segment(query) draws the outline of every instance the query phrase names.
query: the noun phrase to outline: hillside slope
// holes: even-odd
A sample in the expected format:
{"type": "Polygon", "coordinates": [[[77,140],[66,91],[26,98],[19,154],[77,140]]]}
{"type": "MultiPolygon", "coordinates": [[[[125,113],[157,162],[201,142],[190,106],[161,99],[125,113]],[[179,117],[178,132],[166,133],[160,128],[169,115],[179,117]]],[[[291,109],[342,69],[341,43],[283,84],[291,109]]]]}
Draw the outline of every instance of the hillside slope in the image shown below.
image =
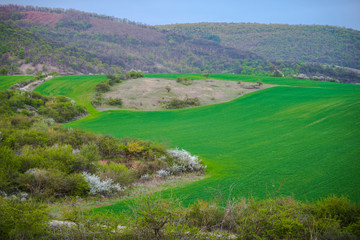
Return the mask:
{"type": "MultiPolygon", "coordinates": [[[[119,137],[131,137],[164,141],[171,146],[187,149],[205,159],[210,177],[202,181],[171,191],[176,196],[187,196],[186,201],[188,203],[201,199],[211,198],[210,188],[219,188],[226,192],[233,183],[237,183],[232,195],[243,197],[251,196],[264,198],[278,190],[280,195],[291,195],[303,200],[313,200],[333,194],[349,196],[351,200],[360,201],[359,184],[359,137],[360,130],[357,117],[359,113],[359,86],[279,78],[263,78],[263,82],[281,85],[286,85],[259,91],[226,103],[184,110],[148,112],[132,111],[105,111],[92,117],[69,123],[68,127],[76,127],[119,137]]],[[[233,75],[212,75],[209,77],[246,81],[257,81],[249,76],[233,75]]],[[[119,209],[122,205],[114,205],[105,209],[119,209]]]]}
{"type": "Polygon", "coordinates": [[[29,6],[25,7],[14,5],[0,6],[0,74],[33,74],[38,71],[48,72],[55,70],[64,74],[118,73],[135,69],[151,73],[188,72],[235,73],[261,75],[273,75],[278,69],[288,76],[296,76],[303,73],[308,78],[319,77],[323,80],[338,80],[344,82],[360,82],[360,74],[350,69],[359,66],[359,32],[340,28],[332,28],[321,26],[303,26],[224,24],[196,24],[155,27],[111,17],[72,10],[42,8],[29,6]],[[325,45],[321,39],[328,39],[325,45]],[[332,65],[322,65],[327,63],[332,65]]]}
{"type": "Polygon", "coordinates": [[[231,69],[237,61],[246,59],[251,65],[256,64],[264,68],[270,65],[267,61],[253,53],[222,46],[210,40],[195,39],[172,33],[164,33],[153,28],[131,22],[124,19],[112,19],[107,17],[70,10],[43,9],[28,7],[12,6],[0,6],[1,26],[1,65],[8,65],[12,73],[16,73],[16,66],[32,69],[32,66],[25,66],[30,63],[34,66],[38,64],[45,64],[56,68],[62,73],[98,73],[121,72],[122,70],[139,69],[150,72],[221,72],[227,69],[231,69]]]}
{"type": "Polygon", "coordinates": [[[196,38],[213,40],[220,43],[225,46],[232,47],[238,49],[251,51],[261,56],[272,60],[283,61],[301,61],[335,65],[360,69],[360,31],[337,27],[317,25],[295,25],[273,24],[241,23],[196,23],[194,24],[181,24],[157,26],[158,29],[163,29],[180,34],[196,38]]]}

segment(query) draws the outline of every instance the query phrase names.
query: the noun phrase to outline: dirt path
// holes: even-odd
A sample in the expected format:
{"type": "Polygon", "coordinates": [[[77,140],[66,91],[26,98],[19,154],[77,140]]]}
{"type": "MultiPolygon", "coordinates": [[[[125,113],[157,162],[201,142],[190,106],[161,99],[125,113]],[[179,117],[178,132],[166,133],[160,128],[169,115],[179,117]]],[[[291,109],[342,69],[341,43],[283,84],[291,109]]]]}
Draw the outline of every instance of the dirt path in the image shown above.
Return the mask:
{"type": "Polygon", "coordinates": [[[20,89],[20,90],[25,91],[31,92],[37,87],[41,84],[53,78],[53,76],[49,76],[42,80],[39,80],[32,82],[25,86],[21,88],[20,89]]]}

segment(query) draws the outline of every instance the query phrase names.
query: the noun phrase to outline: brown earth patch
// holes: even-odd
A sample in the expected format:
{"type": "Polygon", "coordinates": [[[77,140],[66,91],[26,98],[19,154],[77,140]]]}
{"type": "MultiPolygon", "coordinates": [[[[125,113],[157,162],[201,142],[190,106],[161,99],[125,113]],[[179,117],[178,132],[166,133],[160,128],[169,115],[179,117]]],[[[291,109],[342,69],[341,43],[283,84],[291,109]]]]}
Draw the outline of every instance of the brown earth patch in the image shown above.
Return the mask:
{"type": "Polygon", "coordinates": [[[199,98],[201,106],[226,102],[230,101],[251,92],[271,87],[275,85],[264,84],[258,88],[256,83],[252,83],[231,81],[210,79],[202,80],[194,80],[191,85],[187,86],[177,82],[172,79],[140,78],[136,79],[127,80],[120,84],[112,88],[110,92],[104,94],[104,98],[121,98],[123,101],[123,106],[120,108],[116,108],[108,106],[102,106],[99,110],[101,111],[113,109],[136,110],[145,110],[149,111],[160,110],[164,110],[163,102],[169,101],[173,98],[183,99],[187,97],[192,98],[199,98]],[[170,91],[165,88],[169,85],[170,91]]]}

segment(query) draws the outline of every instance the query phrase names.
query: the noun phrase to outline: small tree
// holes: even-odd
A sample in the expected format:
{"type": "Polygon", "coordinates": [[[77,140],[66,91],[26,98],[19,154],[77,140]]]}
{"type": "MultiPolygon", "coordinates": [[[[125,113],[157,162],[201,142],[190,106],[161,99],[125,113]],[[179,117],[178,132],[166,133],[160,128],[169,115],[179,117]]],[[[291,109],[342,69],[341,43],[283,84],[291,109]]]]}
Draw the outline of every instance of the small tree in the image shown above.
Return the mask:
{"type": "Polygon", "coordinates": [[[259,88],[262,84],[263,86],[263,82],[259,79],[258,78],[257,85],[259,88]]]}
{"type": "Polygon", "coordinates": [[[8,74],[8,70],[6,68],[2,68],[0,71],[0,75],[7,75],[8,74]]]}
{"type": "Polygon", "coordinates": [[[171,92],[171,87],[167,85],[165,88],[169,94],[170,90],[171,92]]]}

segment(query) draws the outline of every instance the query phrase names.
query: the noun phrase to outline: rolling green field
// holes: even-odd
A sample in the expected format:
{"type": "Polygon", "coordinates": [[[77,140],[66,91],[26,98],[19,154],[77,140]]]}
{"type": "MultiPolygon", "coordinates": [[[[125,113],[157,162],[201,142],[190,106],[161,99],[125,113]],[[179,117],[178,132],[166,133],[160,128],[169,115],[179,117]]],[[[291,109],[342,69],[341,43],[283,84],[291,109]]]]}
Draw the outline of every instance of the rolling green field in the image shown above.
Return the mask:
{"type": "MultiPolygon", "coordinates": [[[[265,83],[285,85],[256,92],[226,103],[190,109],[153,112],[121,111],[109,111],[97,113],[90,118],[85,118],[66,125],[70,127],[76,127],[119,137],[133,137],[166,142],[169,146],[183,148],[205,159],[208,167],[206,172],[211,176],[203,180],[171,191],[177,196],[188,196],[184,203],[190,203],[200,198],[207,199],[212,197],[211,188],[219,188],[226,191],[230,185],[236,182],[236,187],[232,194],[237,196],[264,198],[279,189],[278,195],[291,195],[300,200],[315,200],[332,194],[347,195],[352,201],[360,201],[360,86],[292,79],[235,75],[214,74],[209,77],[219,79],[249,81],[253,82],[260,79],[265,83]]],[[[50,80],[36,89],[43,93],[69,96],[90,109],[89,102],[92,90],[97,82],[104,80],[105,76],[75,76],[57,78],[50,80]]],[[[120,203],[101,208],[101,211],[108,210],[119,211],[124,203],[120,203]]],[[[180,75],[147,75],[151,77],[175,78],[180,75]]],[[[200,74],[196,75],[192,74],[187,78],[203,78],[200,74]]]]}
{"type": "Polygon", "coordinates": [[[33,79],[33,76],[0,76],[0,91],[8,89],[10,87],[16,83],[19,82],[28,80],[33,79]]]}
{"type": "Polygon", "coordinates": [[[107,80],[105,75],[80,75],[76,76],[69,76],[57,77],[50,80],[38,86],[35,90],[41,93],[49,95],[61,95],[69,97],[76,101],[78,103],[85,107],[90,114],[96,114],[98,111],[92,106],[91,101],[92,96],[94,92],[95,87],[97,83],[107,80]]]}

